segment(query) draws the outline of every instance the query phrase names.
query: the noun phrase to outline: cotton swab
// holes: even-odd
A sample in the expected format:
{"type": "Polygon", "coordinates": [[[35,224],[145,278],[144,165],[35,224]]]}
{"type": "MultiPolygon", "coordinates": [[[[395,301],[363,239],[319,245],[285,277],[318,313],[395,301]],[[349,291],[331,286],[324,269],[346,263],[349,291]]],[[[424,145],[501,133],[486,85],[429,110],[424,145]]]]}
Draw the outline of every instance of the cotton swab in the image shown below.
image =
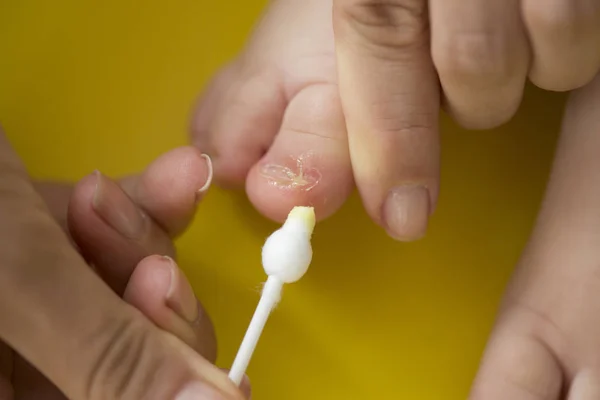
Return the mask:
{"type": "Polygon", "coordinates": [[[307,271],[312,259],[312,249],[310,241],[315,224],[315,216],[313,207],[295,207],[289,214],[283,226],[272,234],[266,241],[262,250],[262,261],[263,267],[268,277],[264,287],[257,307],[230,371],[229,377],[236,385],[240,385],[268,318],[271,312],[280,300],[283,284],[297,282],[307,271]]]}

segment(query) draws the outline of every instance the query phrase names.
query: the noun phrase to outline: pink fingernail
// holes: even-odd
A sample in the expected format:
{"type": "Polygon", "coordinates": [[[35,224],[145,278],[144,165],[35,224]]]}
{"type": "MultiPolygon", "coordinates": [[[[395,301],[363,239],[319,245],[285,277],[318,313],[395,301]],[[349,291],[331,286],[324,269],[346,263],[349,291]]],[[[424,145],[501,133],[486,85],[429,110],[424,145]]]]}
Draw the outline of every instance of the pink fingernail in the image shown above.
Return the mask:
{"type": "Polygon", "coordinates": [[[425,234],[428,224],[430,209],[430,194],[426,187],[418,185],[404,185],[391,189],[382,209],[382,216],[387,231],[390,236],[398,240],[407,241],[419,239],[425,234]]]}

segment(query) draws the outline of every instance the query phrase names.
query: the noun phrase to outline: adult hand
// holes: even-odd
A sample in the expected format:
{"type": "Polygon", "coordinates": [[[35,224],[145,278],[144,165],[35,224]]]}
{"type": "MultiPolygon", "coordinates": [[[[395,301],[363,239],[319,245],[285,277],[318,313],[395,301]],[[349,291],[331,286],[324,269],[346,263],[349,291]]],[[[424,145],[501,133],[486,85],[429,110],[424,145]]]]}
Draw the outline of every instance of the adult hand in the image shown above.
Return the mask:
{"type": "Polygon", "coordinates": [[[571,90],[589,83],[600,68],[600,2],[584,0],[389,0],[334,0],[333,20],[337,57],[338,77],[355,180],[369,214],[393,234],[424,233],[429,216],[436,206],[439,189],[439,152],[438,118],[440,99],[454,119],[467,128],[492,128],[510,119],[518,108],[527,78],[540,87],[551,90],[571,90]]]}
{"type": "MultiPolygon", "coordinates": [[[[27,362],[0,351],[0,387],[14,392],[15,398],[59,398],[60,393],[46,382],[47,392],[34,368],[46,376],[70,399],[142,398],[220,398],[243,399],[242,395],[224,374],[193,349],[213,358],[212,328],[207,318],[197,318],[201,313],[189,285],[172,260],[162,257],[145,257],[156,249],[165,255],[173,251],[167,236],[186,225],[196,203],[196,190],[204,186],[198,179],[207,179],[206,169],[201,175],[201,158],[195,149],[181,150],[188,168],[179,169],[180,177],[169,181],[166,166],[175,160],[172,154],[160,159],[139,179],[133,178],[123,185],[129,193],[129,197],[112,181],[97,174],[88,177],[75,189],[66,218],[70,222],[73,239],[110,286],[85,265],[29,180],[20,162],[2,134],[0,138],[0,213],[3,218],[0,273],[0,337],[27,362]],[[174,189],[167,195],[152,196],[164,189],[174,189]],[[124,294],[125,299],[137,309],[122,301],[118,294],[124,294]]],[[[57,192],[47,199],[50,205],[59,204],[57,192]]]]}

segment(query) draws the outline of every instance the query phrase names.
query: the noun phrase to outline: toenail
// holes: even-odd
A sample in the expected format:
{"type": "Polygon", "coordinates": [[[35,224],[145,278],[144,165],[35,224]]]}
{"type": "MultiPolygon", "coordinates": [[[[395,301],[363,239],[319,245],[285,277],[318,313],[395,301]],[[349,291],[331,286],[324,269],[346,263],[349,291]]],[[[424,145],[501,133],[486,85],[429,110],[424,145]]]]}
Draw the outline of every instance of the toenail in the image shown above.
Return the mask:
{"type": "Polygon", "coordinates": [[[308,161],[311,155],[310,152],[296,157],[290,157],[289,165],[284,165],[272,163],[263,164],[260,168],[260,175],[267,179],[270,184],[281,189],[296,189],[309,191],[315,187],[319,182],[321,178],[321,173],[315,168],[308,167],[308,161]]]}

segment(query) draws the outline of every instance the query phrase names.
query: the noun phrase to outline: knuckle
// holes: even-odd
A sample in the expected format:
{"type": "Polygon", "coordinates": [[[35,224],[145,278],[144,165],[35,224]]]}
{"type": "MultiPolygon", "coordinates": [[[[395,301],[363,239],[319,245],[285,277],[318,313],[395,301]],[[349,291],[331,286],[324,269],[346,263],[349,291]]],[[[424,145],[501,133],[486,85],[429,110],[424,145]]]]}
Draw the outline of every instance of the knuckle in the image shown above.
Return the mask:
{"type": "Polygon", "coordinates": [[[382,101],[373,102],[370,107],[370,111],[372,118],[371,122],[373,129],[381,135],[390,135],[394,136],[405,135],[409,133],[421,134],[420,133],[434,130],[435,114],[418,109],[415,105],[409,106],[406,103],[406,94],[399,94],[389,99],[382,101]],[[404,110],[404,112],[398,112],[398,110],[404,110]]]}
{"type": "Polygon", "coordinates": [[[511,64],[508,51],[507,41],[500,32],[488,31],[480,31],[478,32],[463,32],[450,35],[437,43],[433,49],[433,61],[440,76],[464,79],[480,79],[485,78],[485,82],[502,82],[509,79],[511,75],[511,64]]]}
{"type": "Polygon", "coordinates": [[[150,333],[138,318],[128,318],[121,321],[111,321],[97,330],[99,337],[91,338],[91,342],[99,343],[95,356],[95,362],[87,374],[87,378],[85,382],[86,398],[95,399],[147,398],[152,385],[153,378],[157,375],[163,362],[156,357],[154,352],[150,352],[151,342],[150,333]]]}
{"type": "Polygon", "coordinates": [[[428,27],[427,2],[423,0],[356,0],[352,1],[339,1],[334,10],[334,26],[338,37],[353,35],[350,40],[358,39],[357,42],[368,47],[373,50],[375,55],[392,55],[399,49],[406,49],[426,43],[426,34],[428,27]],[[390,49],[394,53],[389,53],[390,49]]]}

